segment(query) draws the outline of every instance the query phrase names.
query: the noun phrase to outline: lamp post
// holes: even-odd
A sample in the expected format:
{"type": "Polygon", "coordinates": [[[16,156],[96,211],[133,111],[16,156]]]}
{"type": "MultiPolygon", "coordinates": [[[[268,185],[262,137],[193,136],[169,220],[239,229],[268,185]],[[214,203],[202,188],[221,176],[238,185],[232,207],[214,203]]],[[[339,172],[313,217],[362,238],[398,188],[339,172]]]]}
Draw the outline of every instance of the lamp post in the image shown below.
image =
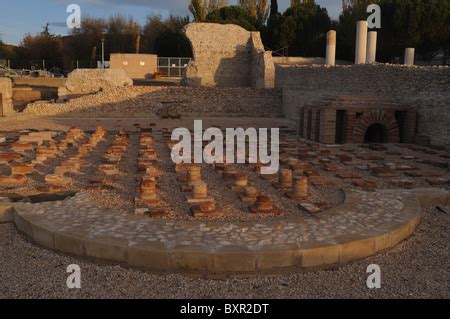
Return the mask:
{"type": "Polygon", "coordinates": [[[102,42],[102,69],[105,69],[105,50],[104,46],[105,42],[105,37],[103,36],[101,40],[102,42]]]}

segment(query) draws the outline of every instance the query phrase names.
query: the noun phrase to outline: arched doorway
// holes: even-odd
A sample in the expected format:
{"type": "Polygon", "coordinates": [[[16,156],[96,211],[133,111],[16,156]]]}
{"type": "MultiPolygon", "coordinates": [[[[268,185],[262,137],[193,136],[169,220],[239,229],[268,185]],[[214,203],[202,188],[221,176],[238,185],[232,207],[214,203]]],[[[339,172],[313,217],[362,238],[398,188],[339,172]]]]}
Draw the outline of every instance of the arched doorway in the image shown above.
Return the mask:
{"type": "Polygon", "coordinates": [[[367,138],[370,143],[377,143],[376,140],[382,140],[382,143],[400,143],[400,134],[398,125],[396,120],[392,114],[384,111],[371,111],[363,114],[357,121],[353,130],[353,134],[351,140],[354,143],[365,143],[367,138]]]}
{"type": "Polygon", "coordinates": [[[387,143],[388,141],[387,129],[384,125],[377,123],[378,124],[373,124],[367,128],[364,138],[364,143],[387,143]]]}

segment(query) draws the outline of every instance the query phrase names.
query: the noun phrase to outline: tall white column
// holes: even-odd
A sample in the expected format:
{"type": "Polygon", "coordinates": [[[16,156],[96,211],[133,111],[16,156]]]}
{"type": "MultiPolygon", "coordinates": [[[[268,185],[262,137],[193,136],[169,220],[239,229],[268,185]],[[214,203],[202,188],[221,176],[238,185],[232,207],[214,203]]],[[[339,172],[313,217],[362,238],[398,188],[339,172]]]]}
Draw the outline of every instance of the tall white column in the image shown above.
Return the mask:
{"type": "Polygon", "coordinates": [[[377,41],[377,32],[375,31],[370,31],[369,33],[368,31],[367,51],[366,59],[366,63],[370,64],[376,62],[377,41]]]}
{"type": "Polygon", "coordinates": [[[406,48],[405,51],[405,55],[404,64],[407,65],[414,65],[415,59],[415,48],[406,48]]]}
{"type": "Polygon", "coordinates": [[[358,21],[357,24],[356,46],[355,57],[355,64],[364,64],[366,61],[367,42],[368,28],[368,22],[365,20],[361,21],[358,21]]]}
{"type": "Polygon", "coordinates": [[[331,30],[327,33],[327,37],[326,56],[326,65],[333,66],[335,66],[336,62],[336,31],[332,30],[331,30]]]}

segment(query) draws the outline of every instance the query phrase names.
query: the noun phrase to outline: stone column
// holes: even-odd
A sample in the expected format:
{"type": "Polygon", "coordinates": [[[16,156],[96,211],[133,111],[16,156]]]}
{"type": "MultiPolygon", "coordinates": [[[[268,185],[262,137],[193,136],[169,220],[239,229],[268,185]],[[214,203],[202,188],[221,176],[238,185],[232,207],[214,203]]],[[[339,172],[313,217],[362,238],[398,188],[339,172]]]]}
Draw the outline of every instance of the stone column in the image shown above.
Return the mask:
{"type": "Polygon", "coordinates": [[[414,65],[415,52],[415,48],[406,48],[405,51],[405,55],[404,64],[407,65],[414,65]]]}
{"type": "Polygon", "coordinates": [[[362,21],[358,21],[357,24],[356,46],[355,57],[355,64],[364,64],[366,61],[367,40],[368,30],[368,22],[364,20],[362,21]]]}
{"type": "Polygon", "coordinates": [[[377,39],[377,32],[375,31],[372,31],[368,32],[367,52],[366,59],[366,63],[371,64],[376,62],[377,39]]]}
{"type": "Polygon", "coordinates": [[[15,112],[13,106],[13,102],[12,100],[13,96],[12,83],[11,79],[2,77],[0,77],[0,94],[1,98],[0,109],[0,116],[6,116],[13,115],[15,112]]]}
{"type": "Polygon", "coordinates": [[[327,38],[326,57],[326,65],[331,66],[335,66],[336,62],[336,31],[332,30],[330,30],[327,34],[327,38]]]}

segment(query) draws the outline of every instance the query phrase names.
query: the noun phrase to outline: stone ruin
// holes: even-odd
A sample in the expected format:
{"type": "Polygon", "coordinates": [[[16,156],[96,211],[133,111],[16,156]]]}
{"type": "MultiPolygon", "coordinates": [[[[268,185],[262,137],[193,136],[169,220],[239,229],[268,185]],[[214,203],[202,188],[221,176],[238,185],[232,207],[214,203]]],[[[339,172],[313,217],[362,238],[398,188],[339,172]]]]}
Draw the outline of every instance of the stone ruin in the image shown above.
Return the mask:
{"type": "Polygon", "coordinates": [[[338,144],[351,143],[360,144],[365,142],[372,143],[414,143],[416,128],[416,111],[411,107],[403,105],[382,97],[372,96],[329,96],[316,101],[300,109],[300,123],[299,132],[301,137],[326,144],[338,144]]]}
{"type": "Polygon", "coordinates": [[[58,95],[61,101],[62,100],[69,98],[77,97],[82,95],[96,93],[102,90],[112,87],[116,87],[133,86],[133,80],[127,76],[124,70],[120,69],[77,69],[70,73],[64,87],[60,87],[58,91],[58,95]]]}
{"type": "Polygon", "coordinates": [[[275,69],[271,52],[264,49],[259,32],[249,32],[239,26],[229,24],[225,25],[210,23],[191,23],[185,27],[184,32],[191,45],[194,58],[188,66],[183,77],[183,84],[190,86],[248,87],[261,88],[272,88],[274,85],[275,69]]]}
{"type": "Polygon", "coordinates": [[[12,98],[13,94],[12,87],[12,81],[8,78],[2,78],[4,77],[0,78],[0,117],[9,115],[13,113],[14,113],[12,98]]]}

